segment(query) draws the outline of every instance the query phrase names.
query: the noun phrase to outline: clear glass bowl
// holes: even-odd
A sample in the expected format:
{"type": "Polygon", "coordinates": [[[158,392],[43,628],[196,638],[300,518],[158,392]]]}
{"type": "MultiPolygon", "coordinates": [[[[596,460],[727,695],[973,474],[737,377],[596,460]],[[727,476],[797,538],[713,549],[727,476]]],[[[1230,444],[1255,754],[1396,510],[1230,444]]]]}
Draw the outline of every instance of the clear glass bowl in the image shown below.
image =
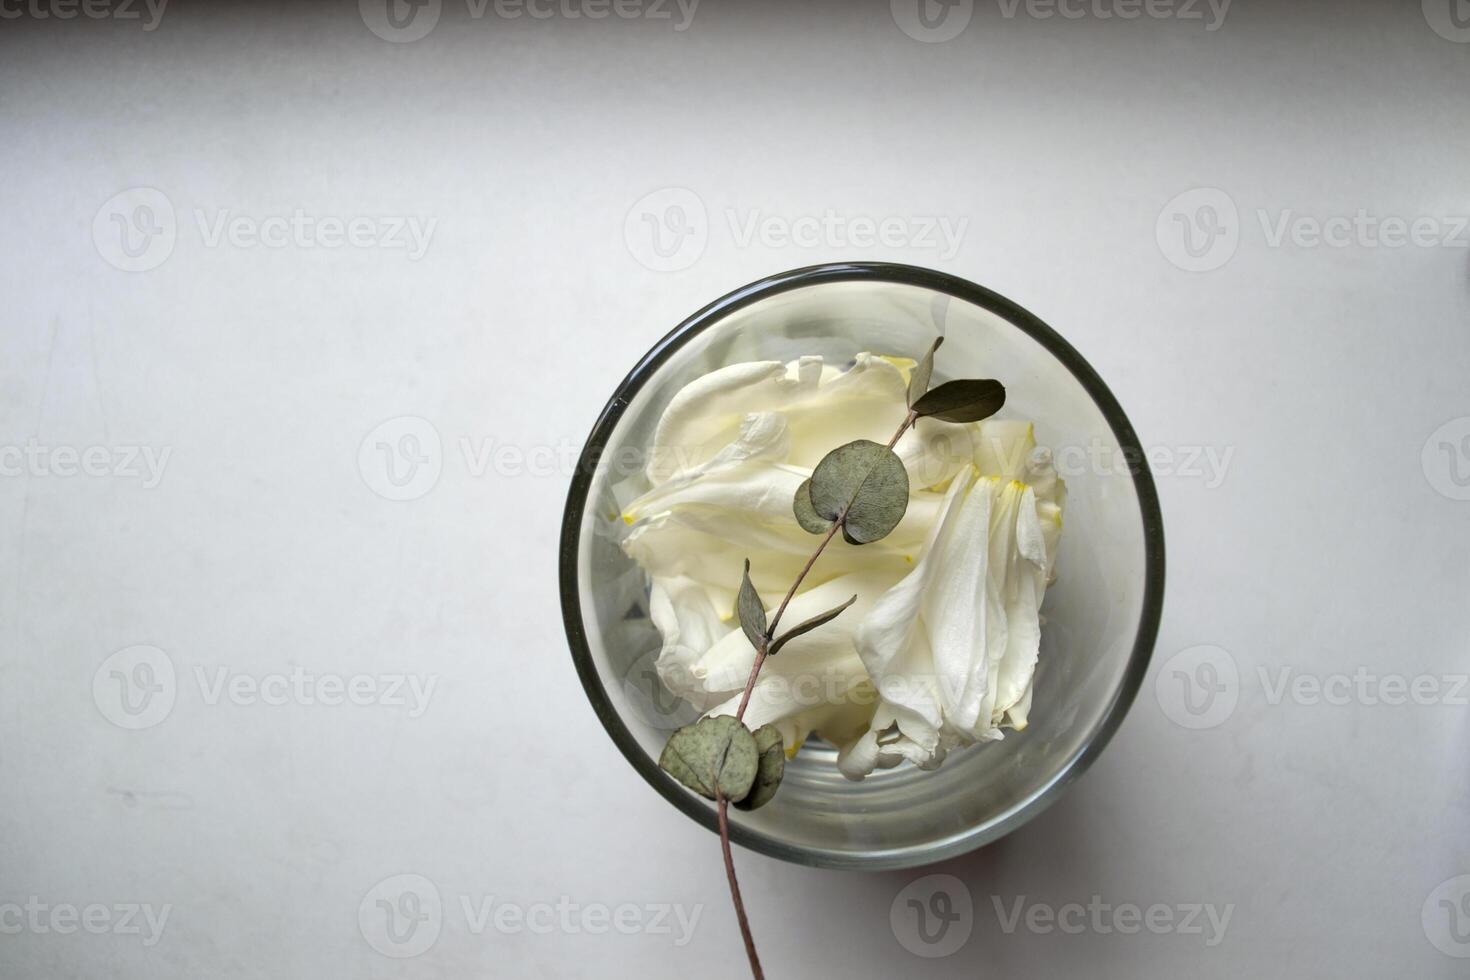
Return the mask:
{"type": "Polygon", "coordinates": [[[618,385],[587,441],[566,505],[559,557],[566,634],[587,696],[614,741],[641,775],[679,809],[715,832],[714,805],[690,793],[659,769],[656,761],[669,733],[697,715],[661,688],[653,667],[660,640],[648,617],[646,579],[617,545],[625,530],[620,518],[628,475],[640,470],[654,427],[668,401],[684,384],[716,368],[747,360],[787,360],[815,352],[840,363],[863,351],[917,356],[939,331],[947,336],[933,379],[995,376],[1007,385],[1008,401],[1000,416],[1034,420],[1038,444],[1049,447],[1069,490],[1055,583],[1045,596],[1042,644],[1029,727],[955,753],[935,772],[904,765],[852,783],[837,771],[834,749],[812,739],[789,764],[777,799],[753,814],[730,810],[733,841],[771,856],[822,867],[874,870],[922,865],[956,855],[996,839],[1035,816],[1090,764],[1108,742],[1140,687],[1157,633],[1163,596],[1164,548],[1157,494],[1133,429],[1102,380],[1067,342],[1029,312],[985,288],[935,271],[901,265],[843,263],[783,273],[734,291],[693,315],[655,346],[618,385]]]}

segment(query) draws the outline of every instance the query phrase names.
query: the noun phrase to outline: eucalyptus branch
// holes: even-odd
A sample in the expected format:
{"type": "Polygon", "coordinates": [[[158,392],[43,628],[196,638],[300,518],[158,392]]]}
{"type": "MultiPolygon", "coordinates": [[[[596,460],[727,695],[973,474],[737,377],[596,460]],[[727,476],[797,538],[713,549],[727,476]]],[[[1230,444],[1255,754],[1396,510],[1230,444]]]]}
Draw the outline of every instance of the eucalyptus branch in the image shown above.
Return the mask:
{"type": "Polygon", "coordinates": [[[797,490],[793,501],[794,517],[803,529],[822,538],[770,618],[750,578],[750,564],[747,559],[736,605],[740,625],[756,653],[735,714],[706,717],[673,733],[660,758],[660,766],[689,788],[716,802],[722,854],[734,906],[753,978],[764,979],[733,863],[728,816],[729,804],[752,811],[773,798],[785,771],[783,736],[770,724],[751,732],[743,722],[762,667],[788,641],[832,621],[858,598],[819,614],[776,636],[780,622],[801,586],[840,529],[847,543],[861,545],[881,540],[897,526],[906,512],[910,490],[908,473],[893,447],[921,416],[955,422],[975,421],[993,414],[1004,403],[1004,388],[996,381],[952,381],[930,390],[928,385],[941,336],[914,368],[907,393],[908,412],[886,445],[860,439],[829,452],[797,490]]]}
{"type": "MultiPolygon", "coordinates": [[[[735,716],[737,721],[742,722],[760,672],[767,657],[780,620],[799,588],[823,552],[841,527],[852,505],[850,499],[835,519],[793,583],[788,590],[763,633],[762,642],[756,647],[756,655],[735,716]]],[[[746,914],[731,851],[727,810],[729,800],[721,793],[717,798],[719,827],[722,851],[733,902],[753,977],[757,980],[765,980],[746,914]]],[[[901,437],[917,420],[917,414],[911,409],[886,446],[890,452],[901,437]]]]}

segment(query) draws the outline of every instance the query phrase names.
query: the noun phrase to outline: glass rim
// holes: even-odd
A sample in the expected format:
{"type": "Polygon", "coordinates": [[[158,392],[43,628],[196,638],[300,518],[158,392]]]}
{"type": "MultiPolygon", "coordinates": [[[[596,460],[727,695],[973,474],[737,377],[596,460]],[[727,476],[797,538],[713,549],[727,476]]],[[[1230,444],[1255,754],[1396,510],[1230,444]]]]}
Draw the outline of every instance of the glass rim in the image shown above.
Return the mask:
{"type": "Polygon", "coordinates": [[[840,282],[877,282],[926,288],[973,304],[997,315],[1038,342],[1072,374],[1100,410],[1126,458],[1138,461],[1131,469],[1143,524],[1144,582],[1139,621],[1127,667],[1096,731],[1045,785],[1001,814],[952,836],[921,845],[856,853],[790,843],[731,821],[730,840],[759,853],[802,865],[843,870],[890,870],[927,865],[963,854],[1001,837],[1038,815],[1090,766],[1112,738],[1135,699],[1148,668],[1161,620],[1164,589],[1165,557],[1161,510],[1152,474],[1133,427],[1107,385],[1075,348],[1035,315],[996,292],[956,276],[921,267],[891,263],[841,261],[782,272],[735,289],[692,314],[660,340],[639,361],[616,388],[596,420],[579,457],[564,510],[559,548],[560,596],[566,637],[585,693],[601,723],[624,756],[661,796],[712,833],[718,834],[716,810],[677,784],[638,743],[607,695],[588,646],[578,580],[579,549],[587,499],[598,459],[636,393],[673,354],[704,330],[742,308],[783,293],[815,285],[840,282]]]}

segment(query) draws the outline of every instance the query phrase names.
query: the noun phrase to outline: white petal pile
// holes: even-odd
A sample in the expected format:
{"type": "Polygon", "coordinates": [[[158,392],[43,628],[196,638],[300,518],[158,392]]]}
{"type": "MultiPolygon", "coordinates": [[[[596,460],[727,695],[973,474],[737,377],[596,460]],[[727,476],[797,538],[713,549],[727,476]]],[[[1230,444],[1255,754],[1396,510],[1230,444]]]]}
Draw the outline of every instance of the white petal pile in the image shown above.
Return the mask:
{"type": "MultiPolygon", "coordinates": [[[[1065,491],[1045,451],[1036,449],[1030,423],[998,420],[959,425],[923,419],[894,446],[911,476],[909,510],[892,535],[860,547],[833,539],[781,620],[790,626],[857,595],[857,602],[834,621],[792,641],[764,664],[745,719],[752,728],[769,723],[781,730],[790,754],[813,732],[840,748],[840,769],[854,780],[907,759],[925,769],[939,766],[949,751],[1026,727],[1039,644],[1040,606],[1054,567],[1065,491]]],[[[843,370],[817,359],[736,364],[699,378],[673,398],[657,428],[641,495],[626,507],[624,549],[651,576],[650,614],[664,641],[656,667],[666,687],[710,714],[734,714],[756,654],[732,615],[744,561],[750,559],[752,581],[773,611],[819,542],[793,518],[792,495],[826,453],[857,438],[886,443],[906,414],[907,361],[864,354],[843,370]]]]}

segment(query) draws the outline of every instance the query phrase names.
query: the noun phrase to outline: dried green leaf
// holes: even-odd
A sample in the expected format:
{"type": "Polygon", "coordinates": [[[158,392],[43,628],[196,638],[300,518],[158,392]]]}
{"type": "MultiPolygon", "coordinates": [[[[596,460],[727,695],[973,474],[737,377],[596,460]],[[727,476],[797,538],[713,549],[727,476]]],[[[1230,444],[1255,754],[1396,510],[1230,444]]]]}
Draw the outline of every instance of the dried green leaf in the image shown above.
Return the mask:
{"type": "Polygon", "coordinates": [[[748,795],[734,804],[741,810],[754,810],[768,803],[775,795],[784,774],[785,756],[784,743],[781,735],[774,725],[766,724],[757,729],[753,735],[758,757],[757,771],[748,795]]]}
{"type": "Polygon", "coordinates": [[[995,414],[1005,404],[1005,388],[999,381],[988,380],[959,380],[944,383],[928,392],[913,403],[912,410],[922,417],[932,417],[946,421],[960,423],[977,421],[995,414]]]}
{"type": "Polygon", "coordinates": [[[670,738],[659,759],[659,765],[689,789],[709,799],[716,799],[716,788],[731,801],[744,799],[750,791],[759,767],[759,755],[755,739],[747,728],[731,715],[706,718],[678,730],[670,738]]]}
{"type": "Polygon", "coordinates": [[[928,351],[917,363],[911,374],[907,392],[907,403],[911,408],[917,400],[927,392],[932,374],[935,354],[945,338],[941,335],[937,337],[928,351]]]}
{"type": "Polygon", "coordinates": [[[891,532],[903,517],[908,503],[909,479],[901,460],[890,448],[868,440],[856,440],[832,451],[818,464],[811,479],[810,495],[815,513],[829,521],[842,517],[844,537],[849,543],[864,544],[879,540],[891,532]]]}
{"type": "Polygon", "coordinates": [[[763,603],[751,581],[749,573],[750,563],[747,558],[744,565],[744,573],[737,600],[737,610],[741,627],[756,650],[761,648],[766,639],[767,619],[763,603]]]}
{"type": "Polygon", "coordinates": [[[824,534],[830,529],[831,521],[825,520],[818,515],[812,505],[810,489],[811,482],[809,478],[799,486],[794,496],[793,508],[796,520],[803,529],[814,534],[824,534]]]}
{"type": "Polygon", "coordinates": [[[836,607],[804,621],[793,627],[772,643],[768,652],[768,656],[774,656],[790,640],[813,630],[822,625],[833,620],[856,601],[858,597],[854,595],[847,601],[836,607]]]}

